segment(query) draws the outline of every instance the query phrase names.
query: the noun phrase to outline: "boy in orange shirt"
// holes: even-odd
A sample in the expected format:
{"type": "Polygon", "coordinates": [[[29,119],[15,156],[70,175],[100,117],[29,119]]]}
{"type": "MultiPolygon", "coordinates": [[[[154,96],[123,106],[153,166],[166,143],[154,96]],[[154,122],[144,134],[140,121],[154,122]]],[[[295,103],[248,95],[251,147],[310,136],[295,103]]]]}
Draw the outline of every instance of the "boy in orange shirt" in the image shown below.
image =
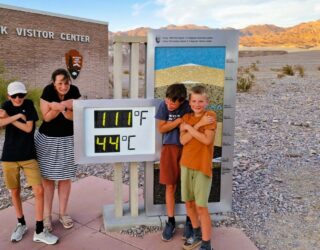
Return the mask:
{"type": "Polygon", "coordinates": [[[180,162],[181,166],[181,191],[182,199],[186,204],[187,213],[191,220],[192,226],[194,230],[194,236],[185,241],[183,248],[187,250],[193,249],[201,244],[199,249],[204,250],[211,250],[211,220],[208,208],[208,200],[211,189],[212,177],[212,168],[213,148],[216,126],[216,114],[212,111],[205,111],[209,102],[205,87],[198,85],[191,89],[191,93],[189,99],[189,103],[193,112],[183,116],[183,121],[180,127],[180,142],[184,145],[180,162]],[[214,122],[206,126],[198,127],[198,123],[205,115],[213,118],[214,122]]]}

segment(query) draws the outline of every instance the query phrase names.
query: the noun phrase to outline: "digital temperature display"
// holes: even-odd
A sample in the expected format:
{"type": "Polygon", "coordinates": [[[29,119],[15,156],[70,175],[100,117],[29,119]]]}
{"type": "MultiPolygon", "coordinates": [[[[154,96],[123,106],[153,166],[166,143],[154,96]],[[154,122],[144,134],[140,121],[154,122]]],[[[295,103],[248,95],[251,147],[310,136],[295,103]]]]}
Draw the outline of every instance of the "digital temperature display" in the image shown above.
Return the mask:
{"type": "Polygon", "coordinates": [[[100,110],[94,112],[94,127],[97,128],[117,128],[132,127],[132,110],[104,110],[100,111],[100,110]]]}
{"type": "Polygon", "coordinates": [[[161,145],[161,136],[156,129],[156,121],[155,116],[160,100],[144,100],[138,99],[134,100],[128,99],[124,100],[116,99],[110,99],[106,100],[75,100],[74,105],[75,151],[76,161],[80,163],[103,162],[103,163],[112,162],[124,162],[142,160],[158,159],[161,145]]]}

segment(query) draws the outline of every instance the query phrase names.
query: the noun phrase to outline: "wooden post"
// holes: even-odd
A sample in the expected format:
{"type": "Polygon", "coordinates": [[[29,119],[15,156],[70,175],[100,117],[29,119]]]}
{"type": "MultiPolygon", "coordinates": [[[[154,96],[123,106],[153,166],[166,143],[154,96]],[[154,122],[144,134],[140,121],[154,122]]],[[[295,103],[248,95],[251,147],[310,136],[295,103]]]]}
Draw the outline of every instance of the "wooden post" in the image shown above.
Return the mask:
{"type": "Polygon", "coordinates": [[[114,77],[113,96],[115,98],[122,98],[122,77],[123,73],[122,60],[122,43],[118,42],[117,41],[114,45],[114,69],[113,67],[114,73],[114,77]]]}
{"type": "MultiPolygon", "coordinates": [[[[114,36],[114,87],[113,96],[118,99],[122,97],[122,80],[123,76],[122,53],[122,43],[129,43],[131,48],[130,67],[130,98],[139,98],[139,44],[142,43],[146,44],[147,39],[144,37],[118,36],[114,36]]],[[[138,216],[139,201],[138,200],[138,162],[132,162],[129,169],[130,175],[130,195],[129,193],[130,200],[130,204],[131,216],[138,216]]],[[[122,183],[122,163],[116,163],[114,170],[115,214],[116,217],[123,217],[123,207],[122,198],[123,194],[122,183]]]]}
{"type": "MultiPolygon", "coordinates": [[[[131,52],[130,63],[130,98],[138,98],[139,92],[139,43],[135,42],[136,43],[130,43],[130,49],[131,47],[130,54],[131,52]]],[[[130,204],[131,216],[134,217],[138,216],[138,209],[139,205],[138,194],[138,164],[137,162],[134,162],[130,163],[130,170],[129,168],[130,174],[130,204]]]]}
{"type": "MultiPolygon", "coordinates": [[[[114,76],[113,97],[118,99],[122,98],[122,43],[118,42],[117,41],[114,45],[114,76]]],[[[123,194],[122,171],[122,163],[115,163],[114,170],[114,190],[115,212],[115,217],[119,218],[123,216],[123,194]]]]}

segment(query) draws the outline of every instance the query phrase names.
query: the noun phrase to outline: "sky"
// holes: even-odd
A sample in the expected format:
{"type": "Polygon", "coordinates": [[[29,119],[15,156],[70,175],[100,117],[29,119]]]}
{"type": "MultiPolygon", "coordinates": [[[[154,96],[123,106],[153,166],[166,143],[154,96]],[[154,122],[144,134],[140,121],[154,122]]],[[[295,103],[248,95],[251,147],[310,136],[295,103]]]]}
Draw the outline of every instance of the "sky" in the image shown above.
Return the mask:
{"type": "Polygon", "coordinates": [[[3,4],[26,8],[91,19],[107,22],[109,23],[109,30],[113,32],[130,30],[139,27],[148,27],[156,29],[172,24],[179,25],[190,24],[203,25],[213,28],[225,28],[230,27],[239,29],[247,27],[248,25],[267,24],[273,24],[282,27],[290,27],[305,22],[320,20],[320,0],[209,0],[110,0],[45,0],[0,0],[0,4],[3,4]]]}

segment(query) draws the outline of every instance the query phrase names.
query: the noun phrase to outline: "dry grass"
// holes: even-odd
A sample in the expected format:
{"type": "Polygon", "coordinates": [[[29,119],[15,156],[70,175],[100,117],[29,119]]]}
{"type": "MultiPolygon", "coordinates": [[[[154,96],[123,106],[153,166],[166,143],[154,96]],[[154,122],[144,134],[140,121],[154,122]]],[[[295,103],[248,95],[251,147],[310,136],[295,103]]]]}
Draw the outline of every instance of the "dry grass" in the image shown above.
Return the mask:
{"type": "Polygon", "coordinates": [[[294,68],[295,71],[299,73],[297,74],[301,77],[304,77],[305,75],[305,68],[303,66],[299,65],[295,65],[294,68]]]}
{"type": "Polygon", "coordinates": [[[282,73],[285,75],[293,76],[294,75],[294,71],[293,66],[286,64],[288,65],[283,66],[282,69],[282,73]]]}
{"type": "Polygon", "coordinates": [[[271,71],[274,71],[278,73],[277,76],[278,79],[280,79],[287,75],[292,76],[296,75],[296,74],[301,77],[304,77],[305,75],[305,70],[304,66],[300,65],[293,65],[295,66],[289,65],[288,64],[286,65],[279,69],[280,68],[271,68],[271,71]]]}
{"type": "Polygon", "coordinates": [[[250,68],[252,71],[259,71],[259,69],[257,65],[257,62],[253,62],[255,63],[251,63],[250,68]]]}

